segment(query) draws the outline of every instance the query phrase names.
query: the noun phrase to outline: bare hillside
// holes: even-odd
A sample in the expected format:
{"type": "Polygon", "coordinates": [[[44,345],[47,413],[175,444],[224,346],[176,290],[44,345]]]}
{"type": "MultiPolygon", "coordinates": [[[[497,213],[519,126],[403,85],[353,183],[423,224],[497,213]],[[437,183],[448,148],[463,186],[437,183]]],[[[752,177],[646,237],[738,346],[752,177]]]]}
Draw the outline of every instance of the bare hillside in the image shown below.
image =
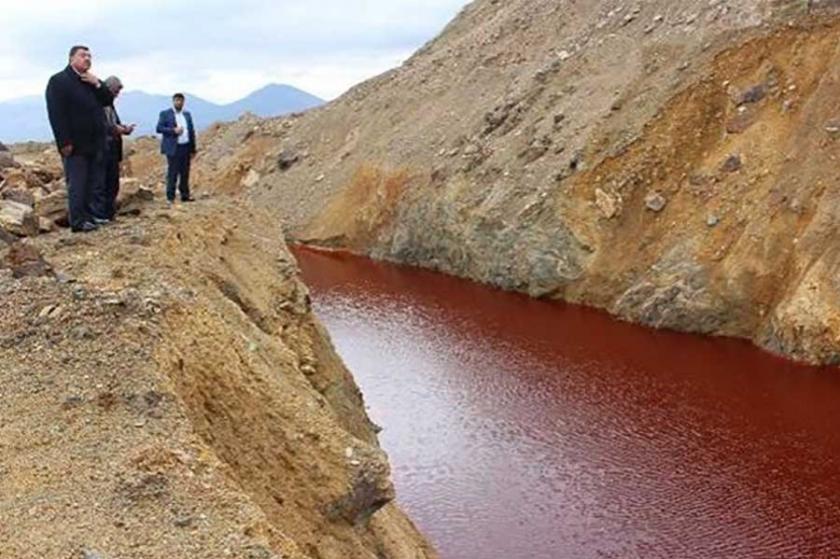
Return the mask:
{"type": "Polygon", "coordinates": [[[266,120],[247,118],[207,133],[200,165],[203,182],[219,191],[242,192],[286,222],[292,237],[428,267],[544,297],[554,297],[604,308],[619,316],[658,327],[749,338],[767,348],[809,361],[834,362],[840,354],[840,302],[835,295],[838,259],[835,225],[837,135],[838,27],[836,2],[771,1],[599,2],[478,0],[402,67],[359,86],[324,108],[288,119],[266,120]]]}

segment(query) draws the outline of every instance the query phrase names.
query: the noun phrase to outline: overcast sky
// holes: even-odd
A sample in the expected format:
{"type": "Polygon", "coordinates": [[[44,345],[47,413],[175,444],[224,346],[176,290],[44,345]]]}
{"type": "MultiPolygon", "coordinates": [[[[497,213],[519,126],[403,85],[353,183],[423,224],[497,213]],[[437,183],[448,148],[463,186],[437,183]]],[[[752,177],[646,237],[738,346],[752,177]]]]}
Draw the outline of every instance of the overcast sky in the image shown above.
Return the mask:
{"type": "Polygon", "coordinates": [[[127,90],[141,89],[151,93],[186,91],[216,102],[231,102],[268,83],[290,84],[327,99],[334,98],[354,84],[397,65],[428,40],[434,38],[468,1],[464,0],[238,0],[86,0],[75,2],[64,0],[25,0],[2,3],[4,25],[0,37],[0,49],[5,63],[0,66],[0,101],[43,92],[48,77],[66,65],[68,48],[77,43],[89,45],[94,55],[93,71],[101,78],[114,73],[122,78],[127,90]]]}

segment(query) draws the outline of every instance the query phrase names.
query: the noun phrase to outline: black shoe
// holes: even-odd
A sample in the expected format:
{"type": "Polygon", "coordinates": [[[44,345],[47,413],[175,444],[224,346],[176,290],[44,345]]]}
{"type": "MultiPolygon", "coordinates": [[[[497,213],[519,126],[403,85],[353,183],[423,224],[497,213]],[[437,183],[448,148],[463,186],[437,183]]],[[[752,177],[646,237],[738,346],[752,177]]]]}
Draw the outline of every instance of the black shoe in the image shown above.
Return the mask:
{"type": "Polygon", "coordinates": [[[197,200],[191,196],[185,198],[181,198],[181,202],[185,203],[189,202],[193,202],[197,200]]]}
{"type": "Polygon", "coordinates": [[[85,221],[80,226],[71,228],[72,232],[79,232],[86,233],[94,231],[100,227],[94,223],[89,221],[85,221]]]}
{"type": "Polygon", "coordinates": [[[93,217],[92,220],[94,224],[98,226],[110,224],[112,220],[107,218],[103,218],[93,217]]]}

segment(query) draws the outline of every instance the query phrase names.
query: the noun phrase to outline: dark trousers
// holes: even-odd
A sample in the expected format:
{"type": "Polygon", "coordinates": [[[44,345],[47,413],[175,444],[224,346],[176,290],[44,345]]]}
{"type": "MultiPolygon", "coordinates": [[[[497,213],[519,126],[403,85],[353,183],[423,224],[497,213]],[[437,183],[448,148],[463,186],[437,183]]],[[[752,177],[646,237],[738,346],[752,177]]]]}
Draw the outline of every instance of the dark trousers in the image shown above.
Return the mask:
{"type": "Polygon", "coordinates": [[[105,204],[103,208],[104,217],[108,219],[114,219],[116,212],[116,200],[119,192],[120,172],[120,162],[118,158],[118,154],[113,150],[108,150],[105,160],[104,187],[104,195],[103,197],[105,204]]]}
{"type": "Polygon", "coordinates": [[[169,201],[175,200],[176,181],[181,200],[187,200],[190,196],[189,185],[190,159],[191,153],[189,144],[178,144],[175,155],[167,156],[168,165],[167,180],[167,189],[166,194],[169,201]]]}
{"type": "Polygon", "coordinates": [[[104,204],[104,154],[100,151],[93,155],[83,154],[74,155],[64,158],[63,162],[68,193],[69,224],[75,230],[94,217],[104,217],[102,211],[104,204]]]}

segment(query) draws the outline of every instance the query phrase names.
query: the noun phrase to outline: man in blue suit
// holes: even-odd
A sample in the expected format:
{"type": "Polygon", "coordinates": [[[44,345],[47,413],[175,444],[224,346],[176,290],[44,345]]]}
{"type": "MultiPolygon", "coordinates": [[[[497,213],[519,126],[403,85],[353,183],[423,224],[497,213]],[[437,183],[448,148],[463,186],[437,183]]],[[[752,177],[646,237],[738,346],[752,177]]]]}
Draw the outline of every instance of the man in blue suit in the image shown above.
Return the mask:
{"type": "Polygon", "coordinates": [[[173,97],[173,108],[165,110],[160,113],[156,131],[162,135],[161,144],[161,153],[166,155],[168,164],[166,196],[169,204],[174,203],[176,192],[176,181],[182,202],[194,201],[190,194],[189,183],[190,163],[192,158],[196,153],[196,142],[195,131],[191,114],[184,110],[185,96],[177,92],[173,97]]]}

